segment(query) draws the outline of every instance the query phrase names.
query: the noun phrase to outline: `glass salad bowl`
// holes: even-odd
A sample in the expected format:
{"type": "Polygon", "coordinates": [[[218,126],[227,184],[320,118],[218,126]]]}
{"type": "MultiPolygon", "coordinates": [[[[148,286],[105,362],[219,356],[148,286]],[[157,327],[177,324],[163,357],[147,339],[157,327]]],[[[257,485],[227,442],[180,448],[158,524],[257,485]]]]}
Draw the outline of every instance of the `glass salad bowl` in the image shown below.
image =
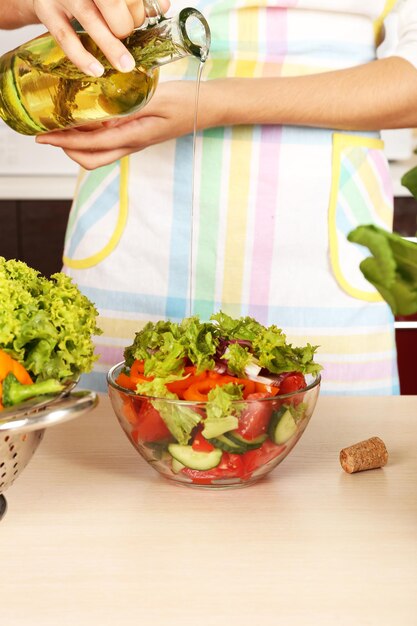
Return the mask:
{"type": "Polygon", "coordinates": [[[228,407],[225,415],[213,415],[209,402],[162,398],[141,395],[119,384],[124,370],[124,361],[114,366],[107,374],[108,391],[112,406],[122,428],[135,449],[157,471],[171,481],[184,485],[212,489],[242,487],[254,483],[273,470],[289,454],[301,437],[314,411],[320,388],[320,374],[305,375],[305,388],[289,393],[279,393],[271,397],[261,397],[265,394],[254,393],[245,399],[233,400],[228,407]]]}

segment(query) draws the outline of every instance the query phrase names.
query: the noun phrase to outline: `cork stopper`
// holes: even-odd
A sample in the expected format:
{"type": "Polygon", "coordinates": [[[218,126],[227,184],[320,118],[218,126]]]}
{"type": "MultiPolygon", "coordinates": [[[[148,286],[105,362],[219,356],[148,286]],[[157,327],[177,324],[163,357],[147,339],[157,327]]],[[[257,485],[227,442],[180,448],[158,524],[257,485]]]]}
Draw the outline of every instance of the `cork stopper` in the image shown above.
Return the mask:
{"type": "Polygon", "coordinates": [[[384,442],[378,437],[373,437],[355,444],[340,451],[340,462],[343,470],[349,473],[353,473],[366,470],[379,468],[385,466],[388,460],[388,453],[384,442]]]}

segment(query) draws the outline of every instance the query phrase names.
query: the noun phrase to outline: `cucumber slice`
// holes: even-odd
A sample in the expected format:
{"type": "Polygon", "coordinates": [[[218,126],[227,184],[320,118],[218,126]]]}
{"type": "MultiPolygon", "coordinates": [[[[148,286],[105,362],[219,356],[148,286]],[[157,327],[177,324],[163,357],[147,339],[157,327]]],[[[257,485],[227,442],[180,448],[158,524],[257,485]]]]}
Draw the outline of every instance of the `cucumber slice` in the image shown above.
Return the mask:
{"type": "Polygon", "coordinates": [[[280,445],[285,443],[297,432],[297,425],[289,409],[285,406],[272,415],[269,430],[269,435],[271,439],[275,444],[280,445]]]}
{"type": "Polygon", "coordinates": [[[244,454],[248,450],[247,446],[237,441],[234,441],[226,435],[221,435],[218,437],[209,439],[209,442],[215,447],[227,452],[238,454],[244,454]]]}
{"type": "Polygon", "coordinates": [[[184,470],[185,465],[178,461],[174,458],[173,457],[171,463],[171,467],[172,471],[176,474],[179,473],[183,468],[184,470]]]}
{"type": "Polygon", "coordinates": [[[202,433],[205,438],[208,439],[216,438],[222,435],[228,431],[236,429],[238,426],[238,417],[231,415],[217,419],[206,419],[204,422],[204,427],[202,433]]]}
{"type": "Polygon", "coordinates": [[[209,452],[200,452],[195,450],[190,446],[170,443],[168,446],[168,451],[174,459],[190,469],[203,470],[208,470],[217,466],[220,462],[222,455],[222,450],[216,448],[209,452]]]}
{"type": "Polygon", "coordinates": [[[241,445],[241,446],[245,446],[246,450],[250,450],[259,448],[265,441],[269,435],[263,434],[251,440],[248,440],[243,437],[237,431],[233,431],[228,433],[224,436],[231,440],[229,441],[235,442],[241,445]]]}

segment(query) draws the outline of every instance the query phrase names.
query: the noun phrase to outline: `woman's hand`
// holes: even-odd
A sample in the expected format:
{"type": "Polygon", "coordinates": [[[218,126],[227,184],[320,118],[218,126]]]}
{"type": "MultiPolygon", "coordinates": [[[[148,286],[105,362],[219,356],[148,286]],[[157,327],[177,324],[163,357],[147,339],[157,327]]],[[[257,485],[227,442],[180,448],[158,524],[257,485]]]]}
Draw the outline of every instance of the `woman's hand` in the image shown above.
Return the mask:
{"type": "MultiPolygon", "coordinates": [[[[298,77],[236,79],[232,78],[203,81],[200,86],[200,93],[197,128],[202,129],[218,126],[253,125],[300,125],[323,128],[365,131],[383,128],[417,128],[417,69],[407,61],[398,57],[389,57],[351,68],[298,77]]],[[[81,129],[50,133],[37,137],[38,142],[62,147],[69,156],[87,169],[92,169],[109,163],[128,154],[193,131],[195,104],[195,83],[188,81],[160,83],[150,103],[133,116],[104,124],[98,129],[85,131],[81,129]]]]}
{"type": "MultiPolygon", "coordinates": [[[[134,28],[140,26],[145,18],[145,10],[143,0],[33,0],[34,10],[38,18],[47,28],[71,61],[84,72],[89,75],[100,76],[104,70],[103,66],[82,45],[70,24],[70,20],[74,18],[79,22],[97,44],[112,65],[117,69],[123,72],[132,71],[135,65],[135,61],[130,53],[120,40],[130,34],[134,28]]],[[[162,0],[160,9],[164,12],[169,8],[169,0],[162,0]]]]}
{"type": "MultiPolygon", "coordinates": [[[[82,71],[88,75],[99,76],[103,73],[104,69],[100,62],[89,52],[85,49],[70,23],[71,19],[75,18],[92,38],[113,66],[120,71],[125,72],[131,71],[135,64],[133,57],[120,40],[130,34],[134,28],[139,26],[144,22],[146,0],[10,0],[2,10],[3,14],[0,18],[0,26],[4,28],[13,28],[28,23],[42,22],[71,61],[82,71]]],[[[170,5],[169,0],[160,0],[161,13],[165,13],[170,5]]]]}
{"type": "MultiPolygon", "coordinates": [[[[185,135],[193,132],[196,91],[196,84],[192,81],[171,81],[173,82],[160,83],[155,94],[150,102],[134,115],[102,123],[99,128],[83,127],[76,129],[48,133],[37,136],[36,141],[41,144],[48,144],[63,148],[67,155],[86,169],[90,170],[110,163],[128,154],[142,150],[146,147],[185,135]]],[[[201,83],[198,116],[198,128],[200,129],[215,125],[213,116],[214,110],[209,94],[205,94],[205,83],[201,83]]]]}

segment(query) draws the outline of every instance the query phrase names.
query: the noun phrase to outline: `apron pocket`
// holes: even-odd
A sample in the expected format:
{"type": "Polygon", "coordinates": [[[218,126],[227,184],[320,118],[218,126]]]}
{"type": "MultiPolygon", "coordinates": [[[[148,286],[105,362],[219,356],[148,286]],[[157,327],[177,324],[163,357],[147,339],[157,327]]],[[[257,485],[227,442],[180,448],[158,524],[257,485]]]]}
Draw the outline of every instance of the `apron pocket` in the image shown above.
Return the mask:
{"type": "Polygon", "coordinates": [[[384,144],[382,140],[358,135],[335,133],[333,137],[332,178],[329,212],[329,240],[330,262],[335,279],[341,288],[352,297],[370,302],[382,301],[381,296],[364,277],[359,267],[361,261],[369,255],[369,251],[365,248],[347,241],[347,234],[358,225],[373,224],[388,230],[392,230],[393,211],[392,187],[388,165],[383,150],[384,144]]]}
{"type": "Polygon", "coordinates": [[[127,156],[119,161],[95,170],[90,174],[84,174],[79,182],[75,200],[70,214],[65,242],[63,260],[66,266],[75,269],[86,269],[99,264],[111,254],[118,244],[126,226],[128,210],[128,183],[129,161],[127,156]]]}

